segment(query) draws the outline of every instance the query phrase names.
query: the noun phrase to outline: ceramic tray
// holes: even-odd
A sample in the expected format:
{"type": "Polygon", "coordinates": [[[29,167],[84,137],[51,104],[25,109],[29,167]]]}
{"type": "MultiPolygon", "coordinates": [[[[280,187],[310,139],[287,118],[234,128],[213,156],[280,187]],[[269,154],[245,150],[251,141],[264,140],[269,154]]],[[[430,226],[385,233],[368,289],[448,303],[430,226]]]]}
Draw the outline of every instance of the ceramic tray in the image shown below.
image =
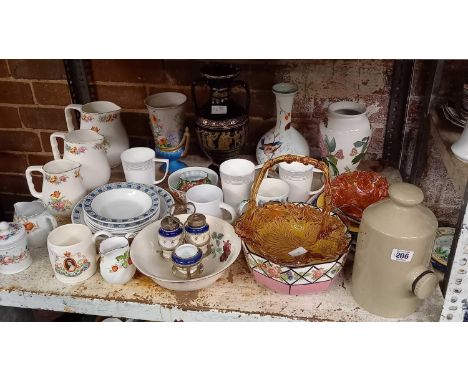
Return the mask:
{"type": "MultiPolygon", "coordinates": [[[[207,222],[210,227],[212,249],[210,254],[202,260],[204,270],[199,278],[188,280],[181,279],[173,275],[172,270],[172,262],[163,258],[160,254],[160,248],[157,237],[157,232],[160,226],[160,220],[149,225],[142,230],[134,239],[131,246],[130,253],[131,258],[136,267],[140,272],[149,277],[156,283],[165,288],[177,291],[191,291],[205,288],[214,283],[223,273],[237,258],[241,249],[241,241],[230,224],[223,220],[212,216],[207,216],[207,222]]],[[[187,214],[176,215],[184,223],[189,215],[187,214]]]]}

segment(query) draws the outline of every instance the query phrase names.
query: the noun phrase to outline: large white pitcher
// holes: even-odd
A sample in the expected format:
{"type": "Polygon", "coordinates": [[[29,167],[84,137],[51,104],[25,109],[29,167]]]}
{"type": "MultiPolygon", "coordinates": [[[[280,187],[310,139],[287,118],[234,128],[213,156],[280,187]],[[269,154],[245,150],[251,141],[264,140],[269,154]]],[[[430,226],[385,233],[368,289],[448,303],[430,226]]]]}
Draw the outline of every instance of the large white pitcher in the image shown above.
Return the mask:
{"type": "Polygon", "coordinates": [[[65,114],[68,130],[72,132],[75,128],[73,123],[72,110],[76,110],[80,112],[80,129],[85,130],[90,129],[104,136],[105,140],[104,142],[106,149],[109,162],[111,167],[116,167],[121,163],[120,156],[122,152],[129,148],[129,140],[127,134],[121,121],[120,114],[121,108],[117,105],[111,102],[103,101],[95,101],[83,105],[77,104],[70,104],[65,109],[65,114]]]}
{"type": "Polygon", "coordinates": [[[26,169],[26,177],[30,192],[33,196],[43,201],[49,211],[55,216],[70,216],[73,208],[86,194],[86,190],[83,184],[80,172],[81,164],[76,162],[64,159],[50,161],[43,166],[31,166],[26,169]],[[35,171],[42,173],[43,177],[42,192],[36,191],[33,182],[31,173],[35,171]]]}
{"type": "Polygon", "coordinates": [[[58,148],[57,138],[64,139],[64,159],[72,160],[81,164],[81,175],[83,179],[83,184],[88,191],[107,183],[110,178],[110,167],[104,147],[104,137],[101,135],[91,130],[79,130],[66,133],[64,132],[55,132],[51,134],[50,141],[54,157],[54,159],[60,159],[60,152],[58,148]]]}

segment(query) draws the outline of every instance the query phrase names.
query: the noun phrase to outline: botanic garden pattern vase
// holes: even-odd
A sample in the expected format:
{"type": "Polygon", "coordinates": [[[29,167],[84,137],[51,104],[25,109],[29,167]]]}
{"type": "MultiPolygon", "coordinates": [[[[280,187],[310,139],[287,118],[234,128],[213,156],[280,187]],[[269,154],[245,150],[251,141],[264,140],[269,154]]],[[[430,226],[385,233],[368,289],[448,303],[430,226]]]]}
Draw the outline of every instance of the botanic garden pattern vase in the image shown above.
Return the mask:
{"type": "Polygon", "coordinates": [[[80,172],[81,164],[65,159],[59,159],[48,162],[43,166],[31,166],[26,169],[26,177],[30,192],[36,198],[41,199],[53,216],[70,216],[73,208],[86,194],[86,190],[83,184],[80,172]],[[34,172],[39,172],[43,174],[42,192],[37,192],[34,186],[31,173],[34,172]]]}
{"type": "Polygon", "coordinates": [[[366,114],[366,107],[359,103],[343,101],[331,104],[328,108],[328,124],[320,123],[320,135],[321,155],[328,163],[331,175],[336,176],[345,172],[350,172],[355,170],[367,151],[371,136],[371,127],[366,114]]]}
{"type": "Polygon", "coordinates": [[[280,83],[274,85],[272,89],[276,97],[276,101],[277,119],[275,127],[265,133],[257,144],[256,155],[258,163],[262,164],[269,160],[282,155],[289,154],[308,156],[310,152],[309,145],[303,136],[292,126],[291,119],[291,114],[294,98],[298,89],[295,84],[287,83],[280,83]]]}
{"type": "Polygon", "coordinates": [[[77,104],[68,105],[65,109],[65,114],[67,126],[69,131],[73,131],[75,127],[73,123],[72,110],[77,110],[80,114],[80,129],[84,130],[89,129],[103,135],[105,139],[104,143],[109,163],[112,168],[117,166],[121,163],[120,156],[122,152],[129,148],[129,139],[122,123],[120,114],[121,108],[117,105],[111,102],[103,101],[95,101],[83,105],[77,104]]]}
{"type": "Polygon", "coordinates": [[[237,66],[229,64],[216,63],[207,65],[201,69],[202,79],[195,81],[192,86],[192,95],[196,117],[196,130],[199,142],[203,151],[213,162],[213,166],[218,166],[224,161],[238,156],[245,142],[247,132],[250,101],[250,93],[248,85],[244,82],[234,79],[241,73],[237,66]],[[231,96],[231,92],[234,87],[240,87],[244,89],[246,98],[244,107],[237,103],[231,96]],[[209,86],[210,92],[209,100],[205,104],[200,105],[196,90],[198,86],[209,86]]]}

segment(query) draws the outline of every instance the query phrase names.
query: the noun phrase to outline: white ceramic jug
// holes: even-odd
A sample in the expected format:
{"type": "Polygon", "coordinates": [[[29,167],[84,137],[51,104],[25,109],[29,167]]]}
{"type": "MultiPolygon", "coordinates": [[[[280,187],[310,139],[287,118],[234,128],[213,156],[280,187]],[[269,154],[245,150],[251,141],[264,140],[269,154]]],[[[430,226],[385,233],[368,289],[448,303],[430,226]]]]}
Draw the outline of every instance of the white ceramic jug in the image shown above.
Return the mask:
{"type": "Polygon", "coordinates": [[[343,101],[331,104],[328,108],[328,124],[320,123],[320,141],[322,156],[328,161],[331,176],[336,176],[345,172],[355,171],[360,162],[364,157],[370,142],[371,132],[371,127],[366,114],[366,107],[359,103],[343,101]]]}
{"type": "Polygon", "coordinates": [[[104,144],[107,152],[107,156],[111,167],[117,167],[120,163],[120,156],[122,152],[129,148],[129,140],[126,132],[121,120],[120,114],[121,108],[117,105],[111,102],[103,101],[95,101],[83,105],[77,104],[68,105],[65,109],[65,114],[68,130],[72,132],[75,128],[73,123],[72,110],[77,110],[80,114],[80,129],[84,130],[89,129],[103,135],[105,139],[104,144]]]}
{"type": "Polygon", "coordinates": [[[81,164],[76,162],[65,159],[59,159],[48,162],[43,166],[31,166],[26,169],[26,176],[30,193],[36,198],[41,199],[51,213],[55,216],[70,216],[73,208],[86,194],[86,190],[83,184],[80,172],[81,164]],[[31,173],[35,171],[43,174],[42,192],[37,192],[34,186],[31,173]]]}
{"type": "Polygon", "coordinates": [[[112,284],[124,284],[131,280],[136,272],[136,268],[130,257],[130,248],[128,239],[134,236],[134,234],[128,234],[123,237],[112,237],[112,235],[106,231],[98,231],[92,236],[96,239],[99,235],[108,237],[99,244],[100,268],[100,272],[105,281],[112,284]]]}
{"type": "Polygon", "coordinates": [[[47,237],[50,232],[57,227],[57,221],[49,211],[47,211],[46,207],[41,200],[36,200],[31,202],[18,202],[14,204],[14,222],[21,223],[24,227],[26,231],[29,248],[36,248],[45,247],[47,242],[47,237]]]}
{"type": "Polygon", "coordinates": [[[111,172],[110,167],[103,144],[104,140],[103,136],[91,130],[78,130],[66,133],[64,132],[55,132],[51,134],[50,141],[54,157],[54,159],[60,159],[60,152],[58,148],[57,138],[64,139],[64,159],[74,160],[82,165],[81,174],[85,188],[89,191],[109,182],[111,172]]]}

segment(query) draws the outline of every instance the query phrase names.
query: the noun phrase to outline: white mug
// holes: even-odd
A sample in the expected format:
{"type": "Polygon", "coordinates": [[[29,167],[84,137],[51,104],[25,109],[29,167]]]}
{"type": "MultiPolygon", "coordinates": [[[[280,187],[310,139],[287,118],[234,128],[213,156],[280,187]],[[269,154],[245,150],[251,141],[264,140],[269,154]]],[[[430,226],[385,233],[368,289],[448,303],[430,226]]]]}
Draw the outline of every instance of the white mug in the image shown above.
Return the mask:
{"type": "Polygon", "coordinates": [[[262,165],[255,166],[254,163],[246,159],[229,159],[220,164],[220,170],[221,182],[224,195],[224,201],[235,208],[237,208],[241,202],[249,198],[250,193],[254,178],[256,169],[262,167],[262,165]]]}
{"type": "Polygon", "coordinates": [[[283,162],[279,164],[279,177],[289,185],[289,189],[288,202],[306,202],[310,200],[311,196],[318,194],[324,189],[324,184],[319,190],[311,190],[314,173],[321,173],[323,172],[312,165],[305,165],[299,162],[295,162],[289,163],[283,162]]]}
{"type": "Polygon", "coordinates": [[[54,229],[49,235],[47,239],[47,245],[49,254],[49,258],[56,278],[63,283],[72,284],[81,282],[89,278],[96,272],[97,266],[97,255],[95,245],[96,236],[94,238],[91,231],[86,225],[80,224],[66,224],[54,229]]]}
{"type": "MultiPolygon", "coordinates": [[[[235,210],[230,205],[223,202],[223,191],[217,186],[206,184],[195,186],[187,191],[186,195],[187,203],[190,202],[194,204],[197,213],[214,216],[222,219],[223,217],[222,209],[223,209],[229,212],[231,216],[228,222],[232,223],[237,216],[235,210]]],[[[186,207],[190,210],[190,206],[186,207]]],[[[192,214],[195,211],[191,211],[192,214]]]]}
{"type": "Polygon", "coordinates": [[[155,157],[155,151],[149,148],[143,147],[136,147],[125,150],[121,155],[121,159],[126,181],[145,184],[149,185],[161,183],[166,177],[168,173],[169,163],[169,159],[160,159],[155,157]],[[155,175],[156,169],[155,162],[160,162],[165,164],[165,174],[161,179],[155,180],[155,175]]]}
{"type": "MultiPolygon", "coordinates": [[[[265,178],[262,182],[257,193],[256,200],[256,205],[262,206],[266,203],[271,202],[277,202],[284,203],[288,201],[289,189],[289,185],[284,181],[280,179],[272,178],[265,178]]],[[[248,202],[248,200],[244,200],[239,206],[238,210],[240,215],[243,213],[248,202]]]]}

